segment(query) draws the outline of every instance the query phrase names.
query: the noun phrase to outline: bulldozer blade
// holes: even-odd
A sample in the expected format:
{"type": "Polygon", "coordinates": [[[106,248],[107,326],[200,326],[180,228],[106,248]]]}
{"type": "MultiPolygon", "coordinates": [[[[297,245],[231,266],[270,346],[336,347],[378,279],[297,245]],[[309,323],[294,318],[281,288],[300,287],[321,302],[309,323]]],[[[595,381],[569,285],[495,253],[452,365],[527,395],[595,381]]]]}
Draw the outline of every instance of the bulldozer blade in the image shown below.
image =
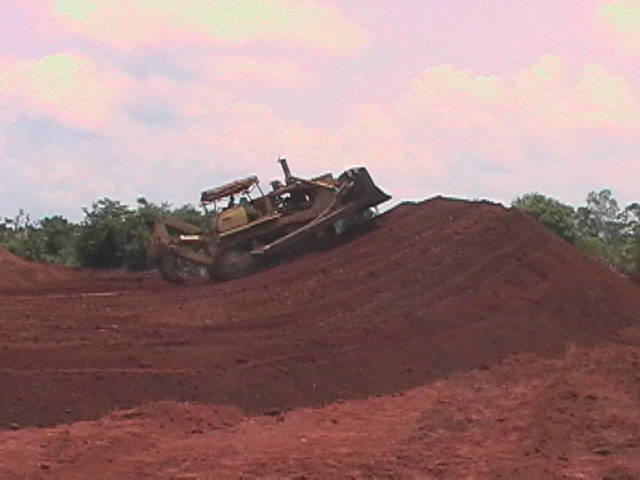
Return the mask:
{"type": "Polygon", "coordinates": [[[376,206],[391,199],[391,196],[382,191],[373,181],[367,169],[363,167],[358,167],[349,170],[343,174],[353,182],[353,185],[345,195],[345,202],[354,202],[362,209],[376,206]]]}

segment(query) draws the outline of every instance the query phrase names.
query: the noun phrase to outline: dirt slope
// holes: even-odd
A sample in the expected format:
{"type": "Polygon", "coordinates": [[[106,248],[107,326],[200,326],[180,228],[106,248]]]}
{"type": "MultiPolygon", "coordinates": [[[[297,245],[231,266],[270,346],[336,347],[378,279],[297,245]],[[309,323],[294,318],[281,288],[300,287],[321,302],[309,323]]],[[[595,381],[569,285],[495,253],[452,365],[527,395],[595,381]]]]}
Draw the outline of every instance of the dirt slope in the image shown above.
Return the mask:
{"type": "Polygon", "coordinates": [[[5,249],[0,247],[0,289],[13,289],[41,284],[52,284],[61,280],[72,278],[73,274],[71,270],[59,267],[48,265],[44,265],[27,261],[12,254],[5,249]]]}
{"type": "Polygon", "coordinates": [[[144,277],[89,278],[62,284],[55,290],[38,290],[0,297],[0,382],[0,425],[48,425],[66,421],[97,418],[111,410],[159,400],[192,401],[233,405],[255,413],[400,392],[470,369],[490,367],[506,357],[524,353],[546,356],[561,354],[569,344],[590,345],[605,341],[623,341],[620,330],[637,322],[640,310],[639,287],[587,258],[524,214],[486,203],[436,199],[420,204],[399,207],[383,217],[378,228],[332,250],[320,252],[253,277],[217,285],[199,284],[178,287],[144,277]]]}
{"type": "Polygon", "coordinates": [[[0,432],[0,479],[61,479],[90,478],[98,480],[185,479],[420,479],[457,480],[461,479],[572,480],[637,480],[640,476],[640,379],[637,368],[640,357],[640,347],[609,347],[571,350],[563,357],[545,360],[528,355],[514,357],[486,371],[473,371],[393,396],[334,404],[320,409],[302,409],[260,417],[245,417],[237,408],[161,402],[112,413],[97,421],[83,422],[46,429],[26,429],[16,432],[0,432]]]}

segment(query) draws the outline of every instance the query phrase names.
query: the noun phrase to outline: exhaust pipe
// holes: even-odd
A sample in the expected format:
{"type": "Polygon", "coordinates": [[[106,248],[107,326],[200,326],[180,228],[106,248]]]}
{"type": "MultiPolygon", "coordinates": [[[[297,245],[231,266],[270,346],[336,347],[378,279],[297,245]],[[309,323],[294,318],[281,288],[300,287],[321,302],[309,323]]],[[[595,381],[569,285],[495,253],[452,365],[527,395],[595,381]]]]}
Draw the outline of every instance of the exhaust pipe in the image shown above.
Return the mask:
{"type": "Polygon", "coordinates": [[[284,174],[285,183],[288,184],[292,182],[293,178],[290,169],[288,165],[287,160],[285,157],[281,157],[277,160],[280,164],[284,174]]]}

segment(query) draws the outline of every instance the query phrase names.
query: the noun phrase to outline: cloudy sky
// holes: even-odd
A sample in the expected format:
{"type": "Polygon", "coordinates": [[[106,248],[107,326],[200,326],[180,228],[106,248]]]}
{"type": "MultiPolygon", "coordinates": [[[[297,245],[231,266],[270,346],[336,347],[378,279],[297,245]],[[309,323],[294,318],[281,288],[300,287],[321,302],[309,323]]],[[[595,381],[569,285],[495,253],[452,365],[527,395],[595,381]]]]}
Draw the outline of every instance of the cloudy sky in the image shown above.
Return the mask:
{"type": "Polygon", "coordinates": [[[105,195],[132,204],[138,196],[175,203],[197,202],[200,190],[249,174],[259,174],[264,183],[281,175],[275,159],[286,155],[295,174],[339,173],[348,166],[367,165],[376,181],[397,200],[420,199],[438,194],[507,202],[527,191],[540,191],[570,203],[581,203],[589,190],[610,187],[623,203],[640,199],[640,0],[306,0],[2,0],[0,7],[0,215],[11,215],[23,207],[37,217],[59,213],[79,220],[82,207],[105,195]]]}

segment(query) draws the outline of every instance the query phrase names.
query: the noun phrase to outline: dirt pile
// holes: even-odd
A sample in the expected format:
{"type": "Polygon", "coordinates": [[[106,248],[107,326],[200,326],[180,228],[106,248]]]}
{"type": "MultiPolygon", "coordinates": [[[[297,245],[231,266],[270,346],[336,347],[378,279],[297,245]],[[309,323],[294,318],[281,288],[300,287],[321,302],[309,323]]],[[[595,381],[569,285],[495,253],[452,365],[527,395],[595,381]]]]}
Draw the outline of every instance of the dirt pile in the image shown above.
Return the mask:
{"type": "Polygon", "coordinates": [[[621,331],[639,322],[640,290],[637,285],[586,257],[525,214],[488,203],[435,199],[420,204],[400,206],[382,217],[377,228],[331,250],[319,252],[252,277],[216,285],[202,284],[177,287],[152,278],[133,283],[120,276],[93,286],[90,277],[56,295],[34,290],[32,296],[0,297],[0,309],[4,317],[0,325],[0,382],[0,428],[11,424],[34,425],[97,418],[110,410],[164,399],[234,405],[253,413],[330,403],[338,400],[396,393],[469,369],[489,368],[507,357],[524,353],[547,357],[560,354],[571,344],[590,345],[606,341],[627,341],[621,331]]]}
{"type": "Polygon", "coordinates": [[[27,261],[10,253],[7,250],[0,247],[0,289],[14,289],[37,284],[50,284],[63,279],[68,279],[72,277],[72,271],[63,268],[49,265],[45,265],[27,261]]]}
{"type": "Polygon", "coordinates": [[[0,432],[0,479],[64,479],[82,477],[96,479],[254,479],[271,478],[444,479],[595,479],[628,480],[640,478],[640,384],[637,371],[640,355],[640,346],[609,347],[572,349],[562,357],[547,360],[529,356],[516,356],[487,371],[472,371],[397,395],[345,402],[318,409],[303,409],[266,416],[244,418],[239,411],[226,407],[161,402],[112,413],[97,421],[62,425],[49,429],[27,429],[15,432],[0,432]]]}

